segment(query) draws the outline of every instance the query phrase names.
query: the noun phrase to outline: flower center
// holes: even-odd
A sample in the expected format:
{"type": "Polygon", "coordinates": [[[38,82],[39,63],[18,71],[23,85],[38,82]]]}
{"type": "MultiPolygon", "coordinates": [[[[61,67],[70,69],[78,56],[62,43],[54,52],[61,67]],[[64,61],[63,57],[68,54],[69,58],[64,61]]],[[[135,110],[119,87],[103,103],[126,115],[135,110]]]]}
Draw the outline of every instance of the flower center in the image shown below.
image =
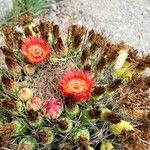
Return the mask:
{"type": "Polygon", "coordinates": [[[70,80],[67,85],[67,89],[70,93],[71,92],[79,93],[86,90],[87,89],[87,85],[85,81],[80,79],[72,79],[74,80],[70,80]]]}
{"type": "Polygon", "coordinates": [[[41,47],[37,45],[32,46],[30,47],[30,51],[33,57],[41,57],[43,53],[43,51],[41,47]]]}

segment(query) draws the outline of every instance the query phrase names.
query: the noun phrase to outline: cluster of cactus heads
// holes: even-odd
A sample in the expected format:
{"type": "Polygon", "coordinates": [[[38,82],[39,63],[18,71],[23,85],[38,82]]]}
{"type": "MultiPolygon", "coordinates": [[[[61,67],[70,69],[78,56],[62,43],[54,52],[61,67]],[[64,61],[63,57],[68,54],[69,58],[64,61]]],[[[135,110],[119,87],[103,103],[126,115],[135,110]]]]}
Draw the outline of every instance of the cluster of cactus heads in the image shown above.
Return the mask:
{"type": "Polygon", "coordinates": [[[1,31],[5,40],[5,46],[0,47],[5,57],[5,65],[1,77],[1,83],[2,87],[0,92],[0,149],[19,150],[43,150],[47,149],[71,150],[75,149],[80,150],[93,150],[97,149],[102,150],[146,150],[150,149],[150,97],[149,93],[150,83],[150,78],[146,71],[150,66],[150,55],[139,55],[135,49],[122,42],[118,44],[113,43],[101,33],[95,33],[95,30],[88,31],[84,26],[74,25],[69,26],[67,31],[62,31],[58,25],[48,21],[41,20],[35,25],[33,18],[30,14],[22,14],[15,23],[17,24],[2,26],[1,31]]]}

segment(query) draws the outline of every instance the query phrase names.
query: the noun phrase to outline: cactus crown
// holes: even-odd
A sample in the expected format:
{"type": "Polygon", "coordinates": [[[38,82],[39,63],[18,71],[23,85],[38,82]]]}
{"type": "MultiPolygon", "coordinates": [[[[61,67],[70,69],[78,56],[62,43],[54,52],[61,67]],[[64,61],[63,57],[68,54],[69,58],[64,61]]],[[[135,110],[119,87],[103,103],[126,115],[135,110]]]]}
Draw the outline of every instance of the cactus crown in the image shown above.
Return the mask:
{"type": "Polygon", "coordinates": [[[145,70],[150,67],[150,55],[144,55],[140,56],[137,51],[133,48],[122,42],[118,44],[113,43],[102,33],[97,33],[93,30],[89,31],[84,26],[72,25],[68,28],[68,32],[61,30],[59,26],[53,22],[45,21],[41,20],[38,24],[34,24],[32,16],[23,13],[18,19],[16,23],[10,26],[5,26],[0,29],[6,42],[4,46],[0,48],[5,56],[6,67],[1,79],[2,87],[0,97],[0,149],[4,148],[21,150],[21,148],[28,148],[28,150],[53,149],[66,149],[70,150],[74,148],[85,149],[99,148],[99,143],[101,143],[101,148],[105,147],[108,139],[110,140],[110,145],[116,149],[131,149],[135,146],[142,145],[143,150],[148,150],[150,135],[150,126],[144,126],[145,122],[149,124],[149,108],[150,104],[149,97],[149,93],[150,77],[145,75],[145,70]],[[21,31],[16,31],[16,25],[19,25],[21,31]],[[69,121],[61,120],[63,118],[69,118],[69,121]],[[133,139],[131,145],[130,140],[133,139]]]}

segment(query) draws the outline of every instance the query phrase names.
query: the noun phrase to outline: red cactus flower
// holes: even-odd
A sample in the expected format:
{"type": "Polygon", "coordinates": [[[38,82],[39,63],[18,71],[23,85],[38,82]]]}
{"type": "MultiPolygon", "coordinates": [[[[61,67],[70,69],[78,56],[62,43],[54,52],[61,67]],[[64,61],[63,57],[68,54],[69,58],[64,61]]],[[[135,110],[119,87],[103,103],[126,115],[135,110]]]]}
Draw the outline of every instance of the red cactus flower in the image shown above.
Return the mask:
{"type": "Polygon", "coordinates": [[[44,41],[43,39],[35,37],[28,37],[30,38],[26,38],[23,43],[22,46],[22,47],[21,51],[27,60],[29,62],[33,64],[39,64],[44,62],[48,57],[51,51],[51,46],[44,41]]]}
{"type": "Polygon", "coordinates": [[[88,72],[84,72],[79,70],[71,70],[73,71],[66,72],[63,77],[60,81],[59,84],[59,88],[62,93],[66,96],[74,97],[77,102],[82,102],[88,100],[90,98],[91,94],[92,87],[94,82],[92,77],[88,72]]]}
{"type": "Polygon", "coordinates": [[[44,102],[43,106],[42,110],[43,109],[44,116],[51,119],[56,119],[61,115],[62,111],[63,110],[61,101],[57,99],[53,98],[49,99],[48,100],[44,102]]]}

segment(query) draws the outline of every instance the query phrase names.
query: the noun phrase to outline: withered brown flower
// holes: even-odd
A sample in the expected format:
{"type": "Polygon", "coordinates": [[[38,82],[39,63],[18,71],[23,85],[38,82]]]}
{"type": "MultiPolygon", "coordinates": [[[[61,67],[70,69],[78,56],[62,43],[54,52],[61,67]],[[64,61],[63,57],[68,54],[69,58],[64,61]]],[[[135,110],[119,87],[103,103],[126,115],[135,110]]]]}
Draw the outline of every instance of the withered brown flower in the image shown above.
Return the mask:
{"type": "Polygon", "coordinates": [[[57,122],[58,126],[61,130],[67,130],[69,125],[67,121],[65,120],[61,120],[57,122]]]}
{"type": "Polygon", "coordinates": [[[63,143],[59,145],[59,150],[73,150],[73,148],[71,144],[66,142],[67,143],[63,143]]]}
{"type": "Polygon", "coordinates": [[[96,65],[96,72],[99,73],[100,73],[106,64],[106,60],[104,56],[101,56],[96,65]]]}
{"type": "Polygon", "coordinates": [[[117,123],[121,122],[121,117],[117,114],[113,112],[108,112],[107,111],[106,116],[107,121],[108,121],[113,124],[117,124],[117,123]]]}
{"type": "Polygon", "coordinates": [[[27,116],[28,119],[33,122],[37,120],[39,115],[37,114],[39,113],[33,110],[29,110],[27,116]]]}
{"type": "Polygon", "coordinates": [[[99,86],[95,86],[93,89],[92,95],[95,96],[100,96],[100,95],[105,93],[105,87],[100,85],[99,86]]]}
{"type": "Polygon", "coordinates": [[[119,87],[122,83],[123,82],[122,79],[115,79],[115,80],[110,82],[107,86],[107,88],[106,86],[107,91],[111,92],[117,89],[118,87],[119,89],[119,87]]]}
{"type": "Polygon", "coordinates": [[[90,143],[89,142],[87,138],[85,137],[80,136],[78,140],[78,144],[81,150],[88,150],[88,147],[90,143]]]}
{"type": "Polygon", "coordinates": [[[125,150],[149,150],[147,149],[148,147],[144,142],[141,137],[141,132],[138,130],[134,131],[124,131],[119,137],[119,141],[120,141],[122,145],[125,150]]]}
{"type": "Polygon", "coordinates": [[[87,113],[89,118],[92,119],[98,119],[100,116],[100,110],[99,110],[95,108],[92,108],[88,110],[87,113]]]}
{"type": "Polygon", "coordinates": [[[49,137],[46,131],[40,131],[37,135],[37,141],[40,143],[46,143],[48,141],[48,137],[49,137]]]}
{"type": "Polygon", "coordinates": [[[23,14],[22,15],[18,17],[17,21],[18,25],[25,26],[30,24],[33,20],[33,16],[30,14],[25,13],[23,14]]]}

